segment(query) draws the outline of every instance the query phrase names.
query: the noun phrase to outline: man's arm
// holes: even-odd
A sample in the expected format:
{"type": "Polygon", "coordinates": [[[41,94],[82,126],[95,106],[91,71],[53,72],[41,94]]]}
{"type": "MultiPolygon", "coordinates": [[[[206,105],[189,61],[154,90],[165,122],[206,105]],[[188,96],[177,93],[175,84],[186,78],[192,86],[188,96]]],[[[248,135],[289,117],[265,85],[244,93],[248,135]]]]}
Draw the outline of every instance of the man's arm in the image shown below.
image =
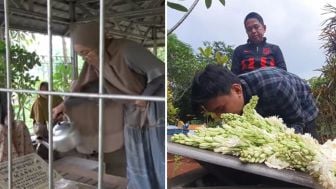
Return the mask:
{"type": "Polygon", "coordinates": [[[281,50],[280,47],[275,45],[275,48],[274,53],[276,65],[277,67],[287,71],[287,69],[285,61],[281,50]]]}
{"type": "Polygon", "coordinates": [[[239,47],[237,47],[234,51],[232,57],[232,61],[231,70],[234,74],[239,75],[241,71],[240,69],[241,65],[240,67],[239,52],[239,47]]]}

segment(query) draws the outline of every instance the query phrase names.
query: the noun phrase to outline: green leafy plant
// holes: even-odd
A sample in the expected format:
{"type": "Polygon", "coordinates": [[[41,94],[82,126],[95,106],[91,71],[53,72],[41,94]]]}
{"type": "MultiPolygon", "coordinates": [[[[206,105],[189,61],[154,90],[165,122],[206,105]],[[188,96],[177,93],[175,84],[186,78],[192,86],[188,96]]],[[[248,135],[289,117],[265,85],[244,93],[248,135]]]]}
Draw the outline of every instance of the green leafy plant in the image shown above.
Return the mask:
{"type": "Polygon", "coordinates": [[[11,41],[10,41],[12,45],[18,45],[23,48],[26,49],[27,49],[27,47],[33,44],[36,39],[34,33],[32,33],[24,31],[10,30],[10,33],[9,31],[11,41]]]}
{"type": "Polygon", "coordinates": [[[178,155],[174,155],[174,164],[173,175],[175,175],[180,168],[181,168],[183,156],[178,155]]]}
{"type": "MultiPolygon", "coordinates": [[[[29,52],[25,49],[17,44],[10,46],[10,66],[11,74],[10,72],[11,80],[11,88],[18,89],[24,89],[33,90],[36,82],[40,79],[39,78],[30,74],[29,71],[33,69],[35,65],[36,66],[41,66],[40,60],[38,56],[35,52],[29,52]]],[[[30,110],[29,98],[33,95],[32,94],[26,93],[17,93],[16,96],[17,96],[16,101],[13,105],[15,110],[16,119],[20,119],[24,121],[26,117],[25,110],[30,110]]],[[[4,88],[8,86],[6,86],[6,74],[5,49],[5,45],[4,41],[0,41],[0,52],[3,56],[0,57],[0,87],[4,88]]]]}
{"type": "Polygon", "coordinates": [[[179,109],[174,106],[173,99],[173,94],[170,83],[169,82],[168,80],[167,98],[167,107],[168,111],[167,112],[168,116],[167,118],[168,124],[171,124],[175,125],[178,119],[177,120],[177,115],[179,111],[179,109]]]}
{"type": "Polygon", "coordinates": [[[230,57],[232,57],[233,51],[233,46],[231,45],[226,45],[224,42],[220,41],[215,41],[211,43],[211,42],[206,41],[202,43],[204,47],[200,47],[197,49],[201,52],[200,53],[196,55],[198,61],[203,62],[220,64],[229,68],[231,67],[231,61],[230,57]]]}
{"type": "Polygon", "coordinates": [[[57,63],[55,67],[55,69],[53,73],[53,88],[56,92],[57,91],[69,92],[70,90],[72,78],[71,79],[72,69],[72,65],[70,64],[61,63],[57,63]]]}
{"type": "Polygon", "coordinates": [[[167,57],[168,65],[167,63],[168,73],[168,79],[170,82],[173,97],[173,101],[174,107],[179,108],[179,118],[185,119],[181,117],[191,113],[191,108],[189,100],[190,90],[191,84],[193,77],[197,71],[202,69],[206,65],[201,63],[197,62],[196,58],[191,47],[178,39],[175,35],[169,35],[167,43],[168,52],[167,57]]]}
{"type": "Polygon", "coordinates": [[[326,55],[326,61],[324,66],[320,70],[322,73],[320,77],[310,79],[309,82],[311,86],[313,94],[315,95],[319,109],[319,115],[317,119],[317,123],[320,136],[320,141],[322,142],[336,137],[336,78],[336,38],[336,8],[328,4],[325,7],[325,13],[331,16],[324,21],[323,27],[321,33],[321,38],[325,43],[321,46],[324,48],[326,55]]]}
{"type": "Polygon", "coordinates": [[[186,7],[178,3],[170,2],[168,0],[167,5],[167,6],[173,9],[183,12],[187,12],[188,10],[186,7]]]}

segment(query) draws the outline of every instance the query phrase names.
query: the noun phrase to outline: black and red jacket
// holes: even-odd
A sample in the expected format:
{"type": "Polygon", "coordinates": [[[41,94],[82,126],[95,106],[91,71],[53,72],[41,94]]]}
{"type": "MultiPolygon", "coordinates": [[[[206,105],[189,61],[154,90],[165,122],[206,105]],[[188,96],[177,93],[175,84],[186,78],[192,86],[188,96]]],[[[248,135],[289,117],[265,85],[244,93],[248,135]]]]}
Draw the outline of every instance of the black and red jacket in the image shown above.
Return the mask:
{"type": "Polygon", "coordinates": [[[282,69],[287,70],[285,62],[281,51],[278,45],[271,44],[266,42],[266,37],[263,42],[259,44],[254,44],[248,41],[246,44],[238,46],[233,53],[232,60],[232,64],[231,71],[237,75],[239,75],[259,68],[266,67],[277,67],[282,69]]]}

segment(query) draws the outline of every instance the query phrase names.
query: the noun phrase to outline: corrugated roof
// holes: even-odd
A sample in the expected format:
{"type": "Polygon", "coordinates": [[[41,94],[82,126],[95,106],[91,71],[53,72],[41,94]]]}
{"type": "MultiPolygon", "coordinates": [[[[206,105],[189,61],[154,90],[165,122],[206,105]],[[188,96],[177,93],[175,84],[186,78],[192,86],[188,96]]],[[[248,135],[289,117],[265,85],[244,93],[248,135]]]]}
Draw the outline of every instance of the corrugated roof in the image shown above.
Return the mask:
{"type": "MultiPolygon", "coordinates": [[[[165,41],[165,0],[105,0],[105,16],[106,24],[105,24],[108,35],[117,38],[127,38],[143,44],[146,46],[153,46],[153,42],[155,38],[158,46],[163,46],[165,41]]],[[[58,35],[67,36],[69,32],[69,24],[75,22],[90,22],[95,20],[99,21],[99,0],[52,0],[52,30],[54,35],[58,35]]],[[[9,26],[11,29],[15,29],[43,33],[47,33],[47,0],[8,0],[9,4],[9,26]]],[[[0,1],[0,17],[1,25],[4,26],[4,1],[0,1]]]]}

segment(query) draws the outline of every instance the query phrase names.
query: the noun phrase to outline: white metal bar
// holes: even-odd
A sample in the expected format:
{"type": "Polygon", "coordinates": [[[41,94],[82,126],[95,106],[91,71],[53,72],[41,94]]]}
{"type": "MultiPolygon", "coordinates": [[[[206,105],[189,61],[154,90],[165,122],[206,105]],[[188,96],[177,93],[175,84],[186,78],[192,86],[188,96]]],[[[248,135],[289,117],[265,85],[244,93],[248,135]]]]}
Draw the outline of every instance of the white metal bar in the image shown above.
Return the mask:
{"type": "MultiPolygon", "coordinates": [[[[103,81],[104,83],[103,74],[104,54],[105,51],[104,46],[105,37],[104,36],[104,7],[104,0],[100,0],[100,5],[99,26],[99,94],[103,94],[103,81]]],[[[105,170],[103,160],[104,162],[103,141],[103,125],[104,127],[103,120],[103,99],[99,97],[99,146],[98,161],[99,159],[98,187],[99,189],[103,189],[103,182],[104,174],[105,170]]]]}
{"type": "MultiPolygon", "coordinates": [[[[75,80],[78,78],[78,65],[77,54],[74,49],[74,46],[73,41],[71,38],[70,41],[71,57],[72,57],[71,60],[73,70],[72,73],[72,79],[75,80]]],[[[76,11],[75,2],[71,1],[69,5],[70,7],[70,17],[71,23],[74,23],[75,19],[75,13],[76,11]]]]}
{"type": "Polygon", "coordinates": [[[53,95],[57,95],[73,97],[95,98],[113,99],[118,100],[116,99],[123,100],[136,100],[155,101],[165,101],[165,98],[163,97],[143,96],[133,95],[120,95],[104,94],[86,93],[82,93],[70,92],[72,93],[67,92],[63,92],[45,91],[28,90],[20,89],[14,89],[0,88],[0,91],[10,92],[23,93],[38,94],[53,95]]]}
{"type": "MultiPolygon", "coordinates": [[[[166,99],[168,99],[168,82],[167,63],[168,58],[166,57],[168,56],[167,49],[168,49],[167,46],[168,43],[167,42],[168,35],[167,34],[167,24],[165,26],[164,32],[164,36],[167,36],[164,38],[165,58],[165,95],[166,99]]],[[[167,129],[166,129],[165,130],[165,161],[167,165],[168,160],[167,145],[167,129]]],[[[165,100],[165,118],[167,118],[168,118],[168,106],[167,101],[169,100],[165,100]]],[[[168,166],[165,166],[165,178],[168,178],[168,166]]],[[[164,179],[165,181],[165,188],[168,188],[168,179],[164,179]]],[[[164,23],[167,23],[168,23],[167,18],[167,16],[165,16],[164,19],[164,23]]],[[[168,12],[167,9],[168,6],[165,6],[165,12],[166,13],[168,12]]],[[[168,124],[167,119],[164,120],[166,120],[165,123],[166,128],[168,124]]],[[[165,2],[165,5],[166,5],[167,2],[165,2]]]]}
{"type": "Polygon", "coordinates": [[[77,80],[78,78],[78,61],[77,54],[74,49],[74,46],[72,38],[70,41],[71,54],[71,58],[72,68],[73,69],[72,74],[72,78],[73,80],[77,80]]]}
{"type": "Polygon", "coordinates": [[[152,28],[152,32],[153,46],[153,53],[156,57],[157,55],[157,28],[155,27],[152,28]]]}
{"type": "MultiPolygon", "coordinates": [[[[49,150],[48,154],[49,162],[48,160],[49,166],[48,172],[49,184],[49,189],[53,189],[54,188],[53,177],[53,135],[52,130],[53,132],[52,125],[52,95],[49,95],[48,98],[48,126],[49,124],[48,131],[49,150]]],[[[51,0],[47,0],[47,24],[49,48],[48,56],[49,60],[49,67],[48,71],[49,75],[48,87],[48,91],[52,91],[53,85],[53,77],[52,73],[53,73],[52,67],[53,63],[52,56],[52,32],[51,28],[52,10],[52,4],[51,0]]]]}
{"type": "MultiPolygon", "coordinates": [[[[7,95],[7,108],[8,128],[7,138],[8,140],[8,188],[11,189],[12,187],[12,119],[11,102],[11,93],[6,93],[7,95]]],[[[7,85],[6,83],[7,88],[11,88],[11,83],[10,64],[10,49],[9,30],[8,7],[9,3],[8,0],[4,0],[4,6],[5,26],[5,32],[6,52],[6,70],[7,76],[6,74],[7,85]]]]}

